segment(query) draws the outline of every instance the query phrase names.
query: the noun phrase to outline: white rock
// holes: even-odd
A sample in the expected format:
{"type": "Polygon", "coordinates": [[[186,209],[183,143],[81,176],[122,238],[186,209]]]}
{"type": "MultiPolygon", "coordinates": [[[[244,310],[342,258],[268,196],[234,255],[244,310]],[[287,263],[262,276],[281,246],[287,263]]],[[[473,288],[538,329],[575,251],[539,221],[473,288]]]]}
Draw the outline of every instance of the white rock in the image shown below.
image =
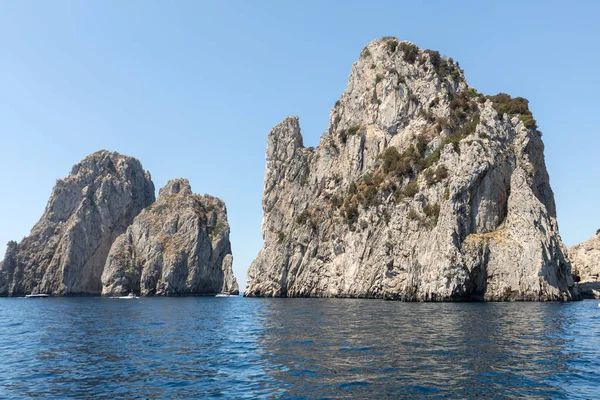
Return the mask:
{"type": "Polygon", "coordinates": [[[149,173],[145,172],[137,159],[102,150],[90,155],[73,167],[68,177],[57,181],[43,215],[30,234],[19,243],[9,242],[5,259],[0,265],[0,295],[13,296],[34,293],[43,293],[56,295],[77,294],[101,294],[101,277],[108,252],[114,239],[125,231],[139,212],[154,201],[154,187],[149,173]]]}
{"type": "Polygon", "coordinates": [[[297,117],[287,117],[268,134],[263,201],[263,247],[248,270],[246,296],[278,296],[369,297],[408,300],[566,300],[579,298],[579,292],[573,281],[565,249],[558,233],[554,200],[543,156],[543,143],[535,128],[527,129],[518,118],[498,115],[491,102],[470,89],[456,63],[445,60],[434,66],[435,54],[419,50],[413,63],[405,60],[404,44],[390,43],[391,39],[381,39],[369,44],[353,67],[346,90],[331,112],[329,127],[314,150],[304,148],[297,117]],[[417,143],[419,136],[427,143],[425,153],[413,158],[412,172],[397,177],[381,172],[382,151],[393,146],[401,153],[417,143]],[[445,120],[458,121],[454,133],[474,118],[475,112],[479,113],[479,123],[453,143],[448,137],[452,129],[437,129],[445,120]],[[396,202],[388,185],[393,184],[403,191],[414,178],[418,191],[396,202]],[[376,191],[375,200],[367,201],[369,185],[363,183],[375,171],[384,180],[373,185],[376,191]],[[437,166],[446,166],[448,175],[429,185],[425,175],[436,176],[437,166]],[[476,96],[460,105],[450,99],[467,98],[469,93],[476,96]],[[466,109],[466,121],[459,120],[456,113],[466,109]],[[426,158],[433,160],[432,166],[422,171],[426,158]],[[352,204],[358,205],[354,223],[352,212],[352,204]],[[439,162],[432,157],[438,150],[439,162]]]}
{"type": "Polygon", "coordinates": [[[166,186],[159,191],[159,199],[137,216],[127,231],[116,239],[109,253],[102,277],[102,295],[122,295],[132,291],[144,295],[190,295],[213,294],[223,292],[239,294],[238,286],[232,271],[232,259],[226,208],[224,202],[214,197],[207,195],[202,196],[193,194],[187,179],[176,179],[168,182],[166,186]]]}

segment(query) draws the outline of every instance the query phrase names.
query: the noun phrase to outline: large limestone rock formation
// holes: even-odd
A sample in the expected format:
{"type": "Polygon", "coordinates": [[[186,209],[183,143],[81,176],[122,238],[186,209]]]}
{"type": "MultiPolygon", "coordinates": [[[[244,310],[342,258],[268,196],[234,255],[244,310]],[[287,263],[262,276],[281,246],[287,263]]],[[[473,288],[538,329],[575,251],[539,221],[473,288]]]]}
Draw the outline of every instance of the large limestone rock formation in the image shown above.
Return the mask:
{"type": "Polygon", "coordinates": [[[102,278],[103,287],[102,295],[111,295],[125,294],[131,291],[145,295],[189,295],[212,294],[223,292],[238,294],[238,286],[232,271],[232,259],[226,208],[224,202],[217,198],[207,195],[202,196],[193,194],[187,179],[177,179],[171,181],[159,191],[158,200],[136,217],[133,223],[122,236],[116,239],[110,251],[102,278]]]}
{"type": "Polygon", "coordinates": [[[23,295],[33,292],[57,295],[78,294],[101,294],[101,277],[108,252],[115,238],[124,232],[139,212],[154,201],[154,187],[149,173],[145,172],[137,159],[103,150],[90,155],[73,167],[67,178],[57,181],[43,215],[30,234],[19,243],[9,242],[5,260],[0,264],[0,295],[5,296],[23,295]]]}
{"type": "Polygon", "coordinates": [[[264,215],[262,229],[265,244],[248,270],[246,296],[318,296],[367,297],[408,300],[553,300],[578,298],[565,248],[558,233],[553,195],[544,161],[543,143],[525,99],[501,95],[486,97],[467,85],[458,63],[394,38],[383,38],[367,45],[352,68],[346,90],[331,112],[329,126],[316,149],[304,147],[297,117],[287,117],[268,134],[263,200],[264,215]]]}
{"type": "Polygon", "coordinates": [[[594,236],[587,241],[572,247],[569,250],[569,255],[573,268],[572,272],[576,279],[582,281],[597,281],[600,276],[600,229],[594,236]]]}
{"type": "Polygon", "coordinates": [[[572,263],[573,268],[572,273],[576,280],[579,281],[579,286],[584,297],[595,298],[600,298],[600,229],[594,236],[587,241],[572,247],[569,250],[569,257],[572,263]]]}

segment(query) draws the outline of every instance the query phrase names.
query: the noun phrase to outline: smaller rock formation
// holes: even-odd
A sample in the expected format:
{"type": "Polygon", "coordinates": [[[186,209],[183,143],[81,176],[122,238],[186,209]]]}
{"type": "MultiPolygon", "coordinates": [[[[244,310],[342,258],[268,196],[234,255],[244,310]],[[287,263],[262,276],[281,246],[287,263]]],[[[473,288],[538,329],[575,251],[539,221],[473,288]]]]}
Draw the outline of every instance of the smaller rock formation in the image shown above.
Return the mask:
{"type": "Polygon", "coordinates": [[[138,215],[125,233],[116,239],[109,253],[102,278],[102,295],[120,295],[133,291],[142,295],[159,295],[166,296],[215,294],[221,292],[239,294],[238,286],[232,271],[232,259],[226,208],[223,201],[212,196],[193,194],[187,179],[176,179],[170,181],[159,192],[158,200],[138,215]]]}
{"type": "Polygon", "coordinates": [[[41,219],[34,226],[30,234],[19,243],[9,242],[5,258],[0,265],[0,296],[17,296],[34,292],[56,295],[101,294],[101,277],[106,257],[114,239],[125,231],[137,214],[155,200],[154,187],[150,177],[137,159],[116,153],[102,150],[88,156],[74,166],[67,178],[57,181],[41,219]]]}
{"type": "Polygon", "coordinates": [[[600,298],[600,230],[598,230],[594,236],[589,240],[578,245],[574,246],[569,249],[569,254],[572,264],[572,273],[575,280],[579,282],[579,286],[584,297],[595,298],[600,298]]]}

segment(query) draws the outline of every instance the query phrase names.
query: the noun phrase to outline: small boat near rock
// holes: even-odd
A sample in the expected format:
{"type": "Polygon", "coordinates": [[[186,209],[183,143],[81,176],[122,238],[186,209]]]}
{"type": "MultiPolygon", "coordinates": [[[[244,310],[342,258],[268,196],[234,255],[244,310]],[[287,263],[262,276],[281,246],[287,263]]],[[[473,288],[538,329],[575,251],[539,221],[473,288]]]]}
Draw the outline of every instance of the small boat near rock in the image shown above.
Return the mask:
{"type": "Polygon", "coordinates": [[[216,297],[234,297],[236,296],[228,293],[219,293],[214,296],[216,297]]]}
{"type": "Polygon", "coordinates": [[[27,298],[46,298],[51,296],[48,294],[41,294],[33,293],[25,296],[27,298]]]}
{"type": "Polygon", "coordinates": [[[135,299],[139,297],[134,294],[136,293],[131,292],[126,296],[120,296],[114,297],[112,298],[125,299],[135,299]]]}

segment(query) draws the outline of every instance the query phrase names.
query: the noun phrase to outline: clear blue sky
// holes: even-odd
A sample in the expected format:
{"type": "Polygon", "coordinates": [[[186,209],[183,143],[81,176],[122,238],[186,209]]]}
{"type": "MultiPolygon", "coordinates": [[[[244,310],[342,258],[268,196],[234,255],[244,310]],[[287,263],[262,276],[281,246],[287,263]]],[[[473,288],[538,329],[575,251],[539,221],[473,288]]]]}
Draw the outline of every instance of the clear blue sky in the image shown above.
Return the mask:
{"type": "Polygon", "coordinates": [[[328,122],[329,111],[344,89],[351,66],[370,39],[394,35],[424,48],[436,49],[460,62],[470,84],[485,94],[507,93],[528,98],[546,145],[546,159],[556,200],[561,234],[568,247],[588,238],[600,227],[599,184],[600,121],[598,117],[600,85],[600,2],[510,1],[379,1],[287,1],[50,1],[0,0],[0,186],[2,190],[0,213],[0,244],[24,237],[41,215],[56,179],[67,175],[72,165],[95,150],[106,149],[137,157],[151,173],[157,190],[171,178],[188,177],[195,192],[213,194],[225,200],[228,206],[235,274],[243,287],[247,268],[261,246],[261,203],[266,136],[270,128],[288,115],[299,115],[306,145],[316,145],[328,122]]]}

